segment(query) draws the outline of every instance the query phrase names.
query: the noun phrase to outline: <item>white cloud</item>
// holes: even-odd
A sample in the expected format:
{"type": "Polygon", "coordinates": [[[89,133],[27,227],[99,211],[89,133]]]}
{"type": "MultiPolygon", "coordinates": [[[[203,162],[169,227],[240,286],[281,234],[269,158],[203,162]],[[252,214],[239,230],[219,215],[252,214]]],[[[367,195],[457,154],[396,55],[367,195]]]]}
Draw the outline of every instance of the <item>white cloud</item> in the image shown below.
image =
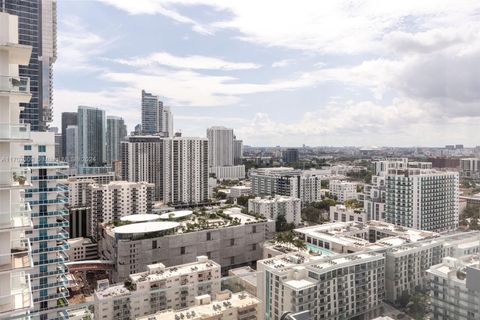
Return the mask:
{"type": "Polygon", "coordinates": [[[274,68],[283,67],[285,67],[294,64],[294,60],[292,59],[285,59],[281,60],[273,62],[271,66],[274,68]]]}
{"type": "Polygon", "coordinates": [[[122,64],[139,67],[145,67],[159,65],[182,69],[192,69],[221,70],[244,70],[260,68],[260,65],[254,63],[244,62],[232,62],[224,60],[220,58],[210,57],[197,55],[185,56],[176,56],[166,52],[157,52],[144,57],[135,57],[127,59],[116,59],[115,61],[122,64]]]}

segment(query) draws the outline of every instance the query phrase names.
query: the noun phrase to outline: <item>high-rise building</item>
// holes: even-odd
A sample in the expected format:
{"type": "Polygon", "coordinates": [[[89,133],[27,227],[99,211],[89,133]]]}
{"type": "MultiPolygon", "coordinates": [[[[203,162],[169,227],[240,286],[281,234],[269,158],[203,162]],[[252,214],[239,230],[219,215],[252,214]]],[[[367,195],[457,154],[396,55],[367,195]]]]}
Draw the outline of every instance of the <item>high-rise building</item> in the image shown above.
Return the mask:
{"type": "Polygon", "coordinates": [[[86,202],[91,211],[90,231],[89,236],[98,241],[97,231],[99,223],[109,223],[119,219],[124,216],[135,214],[151,214],[153,206],[153,191],[154,185],[146,182],[136,182],[114,181],[107,184],[90,184],[87,188],[87,197],[86,202]]]}
{"type": "Polygon", "coordinates": [[[100,167],[105,165],[106,161],[106,124],[105,111],[99,108],[83,106],[78,106],[78,153],[80,157],[78,163],[79,167],[100,167]]]}
{"type": "Polygon", "coordinates": [[[78,122],[77,117],[77,112],[62,112],[61,117],[61,124],[62,144],[62,150],[63,154],[62,155],[63,157],[67,157],[66,153],[67,147],[67,141],[66,134],[68,126],[77,126],[78,122]]]}
{"type": "Polygon", "coordinates": [[[106,160],[108,165],[112,165],[112,162],[120,159],[120,145],[127,135],[127,129],[123,118],[115,116],[107,116],[107,127],[106,150],[106,160]]]}
{"type": "Polygon", "coordinates": [[[240,165],[242,164],[243,152],[243,141],[235,138],[234,141],[234,164],[235,166],[240,165]]]}
{"type": "Polygon", "coordinates": [[[68,261],[66,251],[69,245],[65,242],[69,237],[68,228],[69,228],[67,204],[68,204],[66,180],[68,176],[64,173],[68,168],[68,164],[54,161],[54,133],[46,132],[32,132],[32,143],[24,145],[24,166],[31,167],[32,186],[25,189],[25,197],[31,206],[34,229],[30,237],[33,256],[34,268],[31,274],[31,283],[35,310],[39,315],[39,319],[55,319],[61,316],[61,306],[69,305],[66,298],[70,295],[66,286],[68,282],[66,276],[67,270],[64,263],[68,261]]]}
{"type": "MultiPolygon", "coordinates": [[[[55,133],[54,140],[55,138],[55,159],[59,161],[65,161],[61,158],[63,158],[62,153],[63,155],[62,144],[62,134],[59,133],[55,133]]],[[[49,132],[51,132],[50,130],[49,132]]]]}
{"type": "Polygon", "coordinates": [[[203,138],[184,137],[162,138],[155,136],[130,136],[127,141],[122,142],[122,179],[129,181],[145,181],[155,184],[155,198],[165,203],[178,204],[196,204],[205,202],[208,198],[208,141],[203,138]]]}
{"type": "Polygon", "coordinates": [[[32,98],[29,102],[23,104],[24,109],[21,113],[21,119],[26,123],[30,123],[32,131],[47,131],[48,123],[52,121],[52,86],[53,64],[56,59],[57,48],[56,41],[57,36],[56,33],[57,26],[56,17],[56,0],[28,0],[16,1],[0,0],[1,10],[7,13],[18,16],[19,25],[18,32],[19,44],[28,45],[32,47],[32,52],[29,64],[19,68],[19,76],[25,76],[30,78],[30,83],[32,98]]]}
{"type": "Polygon", "coordinates": [[[163,136],[168,137],[173,137],[173,115],[169,106],[163,106],[163,104],[159,104],[160,106],[160,112],[161,118],[160,123],[159,132],[161,132],[163,136]]]}
{"type": "Polygon", "coordinates": [[[410,169],[404,170],[390,169],[386,177],[386,188],[385,221],[391,223],[417,229],[432,231],[444,231],[456,229],[458,227],[459,215],[459,177],[458,172],[453,172],[439,171],[432,169],[410,169]]]}
{"type": "Polygon", "coordinates": [[[78,126],[76,125],[69,125],[66,129],[66,136],[65,134],[66,141],[66,145],[65,160],[69,165],[70,168],[76,168],[78,164],[79,159],[78,140],[78,126]]]}
{"type": "Polygon", "coordinates": [[[31,98],[29,78],[20,76],[18,65],[28,65],[32,47],[18,44],[18,17],[0,11],[0,156],[3,160],[0,169],[0,285],[0,318],[7,319],[16,316],[27,316],[27,311],[33,308],[33,301],[29,274],[33,266],[31,245],[26,232],[32,232],[33,226],[31,216],[31,209],[23,194],[24,189],[31,186],[31,177],[29,168],[20,166],[19,160],[23,151],[25,142],[30,142],[30,124],[19,124],[20,112],[19,103],[25,104],[29,102],[31,98]]]}
{"type": "Polygon", "coordinates": [[[234,136],[233,129],[218,126],[216,127],[212,127],[207,129],[207,135],[209,146],[209,166],[213,167],[222,166],[234,166],[234,136]]]}
{"type": "Polygon", "coordinates": [[[159,104],[164,104],[159,100],[158,96],[156,96],[143,90],[142,91],[142,132],[145,134],[154,134],[158,132],[158,126],[160,117],[159,112],[159,104]]]}
{"type": "Polygon", "coordinates": [[[357,198],[357,184],[354,182],[345,181],[339,180],[330,180],[329,185],[329,189],[330,195],[336,197],[337,201],[342,202],[349,200],[353,200],[357,198]]]}
{"type": "Polygon", "coordinates": [[[297,163],[299,160],[299,153],[298,149],[294,148],[288,148],[282,152],[282,155],[283,163],[289,164],[290,163],[297,163]]]}

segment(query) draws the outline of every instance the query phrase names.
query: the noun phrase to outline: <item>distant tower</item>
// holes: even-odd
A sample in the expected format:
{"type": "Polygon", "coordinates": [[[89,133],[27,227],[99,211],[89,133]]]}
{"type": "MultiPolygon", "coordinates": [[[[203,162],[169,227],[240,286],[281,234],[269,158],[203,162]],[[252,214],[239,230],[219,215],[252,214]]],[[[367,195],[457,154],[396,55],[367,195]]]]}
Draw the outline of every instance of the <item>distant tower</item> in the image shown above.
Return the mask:
{"type": "Polygon", "coordinates": [[[127,129],[123,118],[115,116],[107,116],[107,123],[106,154],[107,164],[111,165],[112,161],[120,160],[120,143],[124,140],[127,135],[127,129]]]}
{"type": "Polygon", "coordinates": [[[234,136],[233,129],[228,128],[219,126],[215,126],[207,129],[207,136],[209,144],[209,167],[226,166],[233,166],[234,162],[234,136]]]}
{"type": "Polygon", "coordinates": [[[100,167],[105,165],[106,161],[106,126],[105,111],[99,108],[83,106],[78,106],[78,137],[79,166],[84,167],[100,167]]]}

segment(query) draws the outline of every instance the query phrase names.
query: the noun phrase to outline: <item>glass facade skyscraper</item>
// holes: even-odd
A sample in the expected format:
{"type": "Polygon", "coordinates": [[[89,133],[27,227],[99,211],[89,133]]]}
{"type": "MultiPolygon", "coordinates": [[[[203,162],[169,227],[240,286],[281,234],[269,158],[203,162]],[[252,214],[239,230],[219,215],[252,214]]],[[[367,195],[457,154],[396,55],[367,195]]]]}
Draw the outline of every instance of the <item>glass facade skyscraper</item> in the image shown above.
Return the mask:
{"type": "Polygon", "coordinates": [[[99,108],[84,106],[78,106],[78,152],[79,156],[78,163],[79,167],[103,167],[106,163],[106,122],[105,111],[99,108]]]}
{"type": "Polygon", "coordinates": [[[24,66],[19,66],[19,76],[30,77],[30,89],[32,96],[31,100],[27,103],[21,103],[24,108],[20,116],[25,123],[30,123],[32,131],[47,131],[48,123],[52,121],[52,82],[53,64],[56,59],[56,30],[57,26],[56,17],[56,0],[0,0],[0,10],[19,17],[19,44],[28,45],[32,47],[32,53],[29,64],[24,66]]]}

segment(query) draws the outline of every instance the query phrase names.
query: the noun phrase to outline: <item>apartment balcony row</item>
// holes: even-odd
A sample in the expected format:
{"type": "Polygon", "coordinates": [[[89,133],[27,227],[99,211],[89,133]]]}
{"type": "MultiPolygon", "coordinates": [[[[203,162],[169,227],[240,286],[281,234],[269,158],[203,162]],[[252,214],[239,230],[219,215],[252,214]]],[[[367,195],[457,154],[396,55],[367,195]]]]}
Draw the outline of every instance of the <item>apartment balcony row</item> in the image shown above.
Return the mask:
{"type": "Polygon", "coordinates": [[[27,192],[36,193],[43,192],[41,193],[60,192],[68,192],[68,186],[64,184],[58,184],[52,187],[42,188],[30,188],[25,191],[27,192]]]}
{"type": "Polygon", "coordinates": [[[45,272],[33,273],[30,274],[31,279],[35,279],[38,278],[51,276],[55,275],[59,275],[63,274],[68,273],[68,269],[66,266],[62,265],[58,265],[55,269],[55,270],[45,272]]]}
{"type": "Polygon", "coordinates": [[[45,199],[31,200],[27,201],[29,202],[31,206],[41,205],[50,204],[68,204],[68,198],[64,196],[59,195],[55,198],[57,199],[45,199]]]}
{"type": "Polygon", "coordinates": [[[68,209],[60,209],[51,211],[43,212],[32,212],[31,216],[35,218],[38,217],[60,216],[68,216],[69,214],[69,213],[68,209]]]}
{"type": "Polygon", "coordinates": [[[0,286],[0,318],[6,317],[7,319],[9,315],[26,311],[33,308],[33,300],[31,288],[30,283],[30,278],[28,274],[22,272],[15,275],[10,276],[10,286],[6,283],[2,283],[2,286],[0,286]]]}
{"type": "Polygon", "coordinates": [[[69,166],[68,162],[56,161],[50,161],[46,160],[48,161],[30,162],[22,164],[22,166],[33,167],[31,168],[44,167],[50,167],[48,168],[54,167],[56,168],[57,167],[61,169],[63,168],[67,169],[70,167],[69,166]]]}
{"type": "Polygon", "coordinates": [[[50,259],[44,259],[37,261],[34,262],[34,266],[46,265],[53,264],[63,264],[69,260],[68,255],[63,252],[64,251],[60,251],[56,253],[54,258],[50,259]]]}
{"type": "Polygon", "coordinates": [[[31,246],[30,242],[28,238],[24,238],[20,239],[11,241],[10,248],[10,252],[0,254],[0,273],[7,272],[18,271],[22,271],[27,270],[33,267],[33,262],[31,254],[31,246]]]}
{"type": "Polygon", "coordinates": [[[29,229],[33,228],[31,216],[31,209],[30,205],[26,202],[19,203],[12,203],[10,206],[10,210],[6,211],[0,211],[0,230],[5,229],[29,229]]]}
{"type": "Polygon", "coordinates": [[[34,229],[47,229],[61,227],[69,227],[69,222],[68,220],[64,220],[60,221],[57,220],[57,222],[44,224],[35,224],[34,229]]]}
{"type": "Polygon", "coordinates": [[[0,75],[0,96],[9,97],[11,102],[22,103],[27,103],[31,100],[30,85],[30,81],[29,77],[10,76],[6,75],[0,75]]]}
{"type": "Polygon", "coordinates": [[[61,172],[57,172],[54,174],[43,175],[37,176],[33,176],[31,177],[31,181],[37,181],[56,180],[66,180],[68,177],[68,175],[61,172]]]}
{"type": "Polygon", "coordinates": [[[56,246],[51,246],[43,248],[36,248],[32,249],[32,253],[34,254],[50,252],[59,251],[65,251],[69,249],[70,249],[70,244],[69,244],[65,242],[65,243],[54,245],[56,246]]]}
{"type": "Polygon", "coordinates": [[[46,235],[40,236],[30,237],[30,241],[34,242],[38,241],[53,240],[64,240],[69,238],[69,233],[66,231],[62,229],[58,232],[59,233],[46,235]]]}
{"type": "Polygon", "coordinates": [[[67,285],[68,283],[68,279],[63,275],[61,275],[57,277],[54,282],[50,282],[43,284],[32,285],[32,291],[36,291],[44,289],[59,287],[63,287],[67,285]]]}
{"type": "Polygon", "coordinates": [[[69,293],[67,288],[63,287],[59,287],[56,293],[50,294],[43,296],[36,297],[34,298],[34,302],[36,303],[44,301],[62,299],[60,298],[65,298],[65,299],[69,297],[69,293]]]}
{"type": "Polygon", "coordinates": [[[31,186],[31,172],[30,168],[21,167],[23,168],[18,168],[0,169],[0,190],[5,189],[25,189],[25,187],[31,186]]]}
{"type": "Polygon", "coordinates": [[[25,142],[30,141],[30,124],[16,124],[0,123],[0,142],[9,142],[7,141],[16,142],[25,142]]]}

